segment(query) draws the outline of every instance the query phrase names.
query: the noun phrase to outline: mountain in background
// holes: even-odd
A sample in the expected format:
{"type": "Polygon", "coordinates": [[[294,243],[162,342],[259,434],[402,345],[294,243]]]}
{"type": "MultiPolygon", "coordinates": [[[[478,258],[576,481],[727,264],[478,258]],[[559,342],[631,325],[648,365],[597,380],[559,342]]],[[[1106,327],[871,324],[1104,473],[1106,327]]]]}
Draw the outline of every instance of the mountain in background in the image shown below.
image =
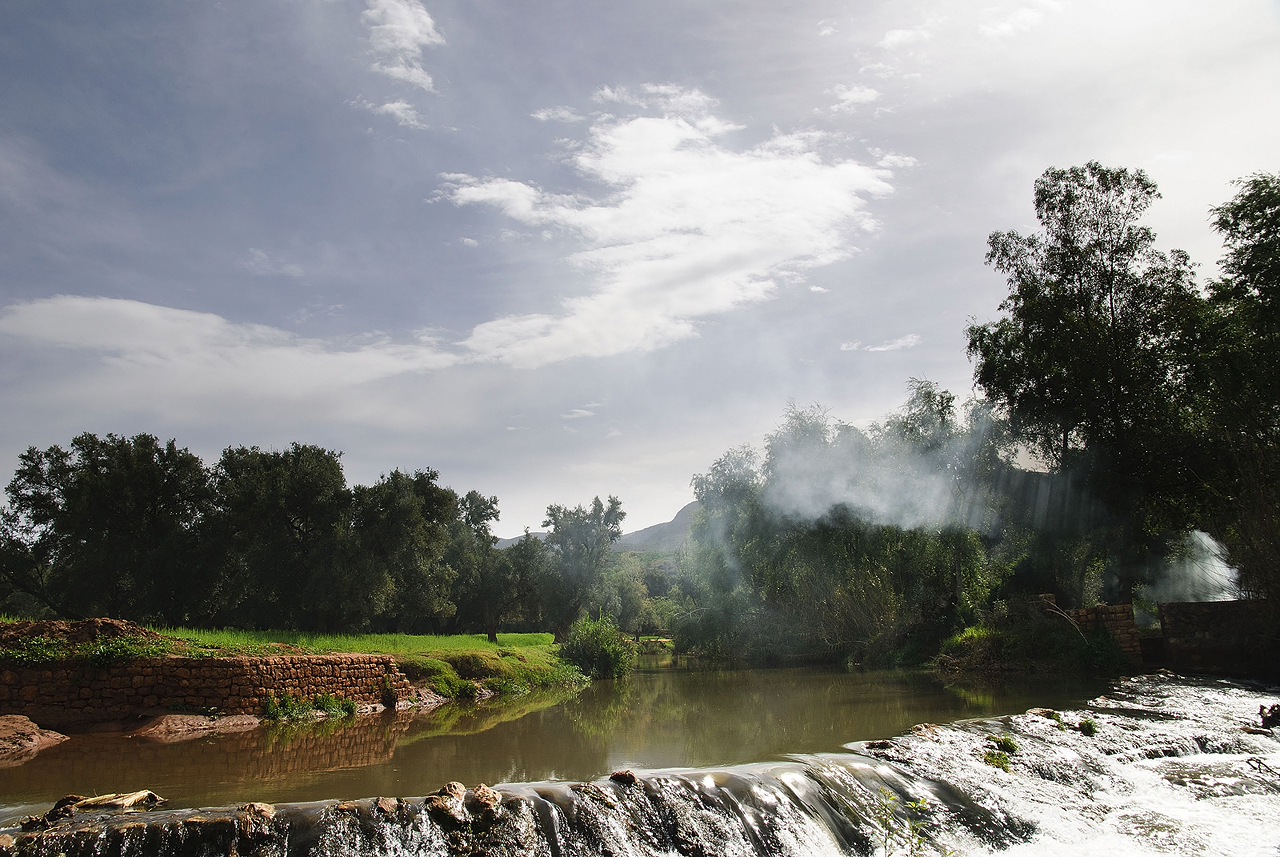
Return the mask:
{"type": "MultiPolygon", "coordinates": [[[[650,526],[631,533],[624,534],[612,547],[614,551],[637,551],[674,552],[679,550],[687,539],[694,512],[701,506],[694,500],[679,510],[671,521],[650,526]]],[[[499,548],[505,548],[519,541],[520,537],[501,539],[495,544],[499,548]]],[[[541,532],[531,533],[538,538],[544,538],[546,534],[541,532]]]]}

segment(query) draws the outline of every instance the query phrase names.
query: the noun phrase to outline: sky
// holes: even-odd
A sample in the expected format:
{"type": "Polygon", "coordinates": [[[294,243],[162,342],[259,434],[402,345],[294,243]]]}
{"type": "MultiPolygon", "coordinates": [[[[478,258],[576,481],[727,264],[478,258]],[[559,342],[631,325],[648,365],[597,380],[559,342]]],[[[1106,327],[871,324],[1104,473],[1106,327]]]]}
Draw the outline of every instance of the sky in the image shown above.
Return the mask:
{"type": "Polygon", "coordinates": [[[367,484],[393,469],[437,469],[443,484],[500,497],[499,536],[540,528],[546,506],[620,496],[629,531],[670,519],[692,496],[689,480],[732,446],[760,443],[792,400],[862,426],[903,404],[908,378],[927,377],[965,398],[973,393],[964,326],[996,317],[1007,285],[983,263],[987,234],[998,229],[1035,230],[1031,184],[1044,169],[1093,161],[1146,170],[1164,194],[1149,215],[1162,249],[1184,248],[1211,278],[1222,247],[1209,226],[1209,208],[1232,197],[1232,179],[1280,167],[1280,0],[971,1],[684,0],[635,3],[420,0],[123,0],[113,3],[45,1],[9,4],[0,36],[0,457],[0,478],[7,482],[23,449],[67,443],[81,431],[174,438],[212,464],[228,445],[282,448],[295,441],[340,450],[349,482],[367,484]]]}

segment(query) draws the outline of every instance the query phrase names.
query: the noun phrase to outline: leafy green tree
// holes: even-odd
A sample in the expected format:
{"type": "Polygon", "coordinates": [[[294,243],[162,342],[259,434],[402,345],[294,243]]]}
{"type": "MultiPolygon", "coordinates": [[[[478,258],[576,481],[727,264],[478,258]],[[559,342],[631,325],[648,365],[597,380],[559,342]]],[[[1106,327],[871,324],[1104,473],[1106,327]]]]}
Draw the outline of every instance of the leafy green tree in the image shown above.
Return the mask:
{"type": "MultiPolygon", "coordinates": [[[[473,490],[459,500],[456,517],[451,529],[452,536],[447,558],[458,574],[455,590],[460,619],[465,627],[478,627],[485,632],[489,641],[496,644],[498,631],[503,624],[521,616],[533,598],[535,566],[526,555],[538,549],[520,543],[505,551],[496,548],[497,538],[491,533],[490,524],[499,518],[497,497],[486,497],[473,490]]],[[[538,541],[526,533],[526,540],[538,541]]]]}
{"type": "Polygon", "coordinates": [[[432,470],[418,471],[411,475],[396,469],[371,486],[356,486],[353,490],[353,508],[350,532],[350,561],[358,567],[344,577],[354,590],[350,603],[364,607],[349,618],[347,627],[370,622],[383,630],[423,633],[434,620],[454,614],[455,606],[448,596],[456,573],[443,559],[449,540],[448,526],[454,493],[435,484],[439,474],[432,470]]]}
{"type": "Polygon", "coordinates": [[[1141,170],[1111,169],[1092,161],[1082,167],[1048,170],[1035,182],[1035,211],[1043,232],[1026,236],[1012,231],[991,233],[987,262],[1007,277],[1011,293],[1000,306],[1006,316],[994,322],[967,327],[968,353],[975,362],[975,382],[991,402],[1008,413],[1014,432],[1058,472],[1078,472],[1121,520],[1119,594],[1127,602],[1137,569],[1163,532],[1184,529],[1193,517],[1186,486],[1196,483],[1194,436],[1188,421],[1187,358],[1203,315],[1203,301],[1194,287],[1191,263],[1182,251],[1158,252],[1154,233],[1140,219],[1159,194],[1155,184],[1141,170]]]}
{"type": "Polygon", "coordinates": [[[1207,528],[1226,545],[1232,562],[1241,570],[1243,587],[1259,594],[1280,595],[1280,387],[1280,232],[1280,174],[1260,173],[1237,182],[1238,192],[1231,200],[1213,210],[1213,227],[1222,235],[1227,252],[1220,264],[1221,278],[1210,283],[1212,328],[1201,368],[1204,413],[1211,414],[1210,446],[1221,454],[1214,456],[1207,528]]]}
{"type": "Polygon", "coordinates": [[[544,614],[550,622],[557,640],[562,640],[569,627],[580,615],[592,591],[598,584],[608,564],[610,546],[622,535],[621,524],[626,515],[618,497],[609,496],[607,506],[596,496],[589,507],[578,506],[570,508],[556,504],[548,506],[543,526],[549,527],[545,542],[555,557],[554,573],[543,583],[544,614]]]}
{"type": "Polygon", "coordinates": [[[201,524],[210,511],[211,496],[207,474],[199,458],[171,440],[162,446],[154,436],[142,433],[131,438],[85,433],[74,438],[68,450],[56,445],[43,450],[32,447],[20,456],[14,477],[5,490],[10,503],[3,516],[1,577],[58,617],[71,618],[104,615],[141,621],[176,623],[199,621],[211,605],[216,586],[201,549],[201,524]]]}
{"type": "Polygon", "coordinates": [[[352,563],[342,561],[351,551],[346,532],[353,499],[342,470],[339,453],[316,446],[294,443],[286,450],[264,451],[257,447],[226,448],[212,473],[218,514],[209,524],[226,552],[223,560],[228,582],[220,622],[233,626],[329,631],[344,627],[346,608],[341,601],[353,593],[352,563]]]}

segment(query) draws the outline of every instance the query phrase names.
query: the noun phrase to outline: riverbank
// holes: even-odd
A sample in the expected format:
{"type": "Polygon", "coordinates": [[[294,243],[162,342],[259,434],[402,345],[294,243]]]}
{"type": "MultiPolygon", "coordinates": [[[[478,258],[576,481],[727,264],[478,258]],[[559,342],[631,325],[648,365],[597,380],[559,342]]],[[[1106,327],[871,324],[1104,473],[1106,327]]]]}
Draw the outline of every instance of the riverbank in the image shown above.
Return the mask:
{"type": "Polygon", "coordinates": [[[97,619],[74,622],[0,622],[0,715],[20,715],[41,726],[73,731],[119,731],[172,741],[201,734],[252,728],[265,719],[310,719],[375,713],[389,709],[429,710],[452,700],[477,700],[500,694],[520,694],[539,687],[577,686],[585,682],[580,673],[558,660],[549,635],[505,635],[492,645],[481,636],[441,637],[370,635],[355,637],[307,637],[303,635],[239,632],[159,631],[119,620],[97,619]]]}

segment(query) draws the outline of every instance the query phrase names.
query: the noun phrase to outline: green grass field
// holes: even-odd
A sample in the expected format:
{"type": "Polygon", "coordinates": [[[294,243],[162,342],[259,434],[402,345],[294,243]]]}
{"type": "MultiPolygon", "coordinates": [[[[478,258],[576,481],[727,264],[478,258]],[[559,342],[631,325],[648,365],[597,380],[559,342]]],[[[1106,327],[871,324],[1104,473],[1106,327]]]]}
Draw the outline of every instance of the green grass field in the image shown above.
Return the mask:
{"type": "Polygon", "coordinates": [[[341,653],[356,653],[410,655],[465,651],[491,651],[551,646],[554,638],[550,633],[498,634],[498,644],[489,643],[484,634],[454,635],[363,634],[357,635],[323,634],[288,631],[249,631],[229,629],[217,630],[154,627],[158,633],[194,643],[198,646],[219,650],[228,654],[260,655],[281,654],[282,650],[314,654],[341,653]]]}

